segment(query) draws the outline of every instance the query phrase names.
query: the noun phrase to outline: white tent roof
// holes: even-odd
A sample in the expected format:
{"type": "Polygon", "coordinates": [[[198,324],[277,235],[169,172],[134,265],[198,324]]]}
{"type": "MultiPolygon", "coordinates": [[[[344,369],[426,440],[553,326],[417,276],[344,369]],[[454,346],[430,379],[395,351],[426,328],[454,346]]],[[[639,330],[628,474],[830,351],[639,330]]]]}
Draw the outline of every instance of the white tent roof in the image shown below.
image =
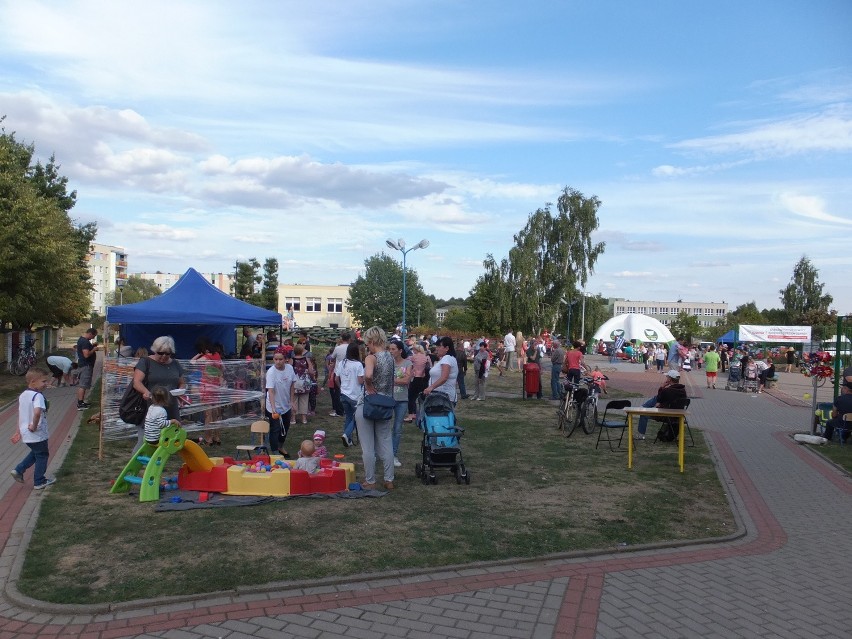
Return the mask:
{"type": "Polygon", "coordinates": [[[635,340],[647,343],[663,343],[675,341],[674,337],[667,327],[654,318],[643,314],[629,313],[616,316],[604,323],[595,333],[593,340],[614,341],[619,336],[623,336],[626,341],[635,340]]]}

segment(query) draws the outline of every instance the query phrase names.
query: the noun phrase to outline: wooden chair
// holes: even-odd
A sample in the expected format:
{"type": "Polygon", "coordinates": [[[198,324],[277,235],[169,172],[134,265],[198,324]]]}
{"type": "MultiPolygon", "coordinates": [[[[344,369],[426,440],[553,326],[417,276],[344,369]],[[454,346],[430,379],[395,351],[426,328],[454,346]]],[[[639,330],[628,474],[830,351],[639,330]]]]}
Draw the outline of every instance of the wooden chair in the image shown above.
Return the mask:
{"type": "Polygon", "coordinates": [[[608,436],[604,439],[608,442],[611,451],[615,451],[613,444],[614,438],[609,437],[611,429],[621,429],[621,433],[617,443],[619,449],[627,427],[627,414],[621,414],[612,415],[609,411],[620,411],[627,407],[631,406],[630,400],[610,400],[606,405],[604,414],[599,423],[599,433],[596,445],[596,450],[601,441],[603,433],[606,432],[608,436]]]}
{"type": "Polygon", "coordinates": [[[264,436],[268,434],[270,429],[269,422],[264,420],[260,420],[252,423],[250,427],[251,434],[257,434],[258,441],[255,443],[237,445],[236,449],[237,451],[235,459],[240,459],[240,451],[245,451],[248,459],[250,460],[253,453],[257,452],[259,454],[264,452],[269,456],[269,448],[264,442],[264,436]]]}

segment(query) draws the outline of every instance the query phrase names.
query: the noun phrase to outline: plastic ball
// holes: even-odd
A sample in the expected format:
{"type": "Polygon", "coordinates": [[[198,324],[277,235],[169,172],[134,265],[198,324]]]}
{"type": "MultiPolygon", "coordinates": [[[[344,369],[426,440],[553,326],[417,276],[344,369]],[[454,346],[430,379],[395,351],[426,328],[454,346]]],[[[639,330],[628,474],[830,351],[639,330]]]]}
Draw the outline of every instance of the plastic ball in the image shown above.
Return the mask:
{"type": "Polygon", "coordinates": [[[804,393],[803,395],[803,399],[806,400],[810,400],[812,397],[813,396],[809,393],[804,393]]]}

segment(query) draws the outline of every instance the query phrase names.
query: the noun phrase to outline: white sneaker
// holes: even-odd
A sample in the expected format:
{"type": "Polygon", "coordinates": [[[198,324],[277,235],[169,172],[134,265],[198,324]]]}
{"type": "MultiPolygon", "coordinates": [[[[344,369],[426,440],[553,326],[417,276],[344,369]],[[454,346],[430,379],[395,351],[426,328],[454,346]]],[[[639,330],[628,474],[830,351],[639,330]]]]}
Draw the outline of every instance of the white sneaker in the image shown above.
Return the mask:
{"type": "Polygon", "coordinates": [[[634,437],[635,440],[645,440],[645,435],[643,434],[636,434],[634,437]]]}
{"type": "Polygon", "coordinates": [[[351,439],[350,441],[344,433],[341,437],[344,447],[348,447],[351,446],[351,439]]]}
{"type": "Polygon", "coordinates": [[[333,417],[337,417],[341,415],[338,415],[335,411],[331,411],[333,412],[329,413],[329,416],[333,417]]]}
{"type": "Polygon", "coordinates": [[[394,467],[398,467],[397,468],[402,466],[402,463],[397,459],[399,458],[394,457],[393,463],[394,467]]]}
{"type": "Polygon", "coordinates": [[[45,482],[44,483],[40,485],[34,486],[34,490],[42,490],[56,482],[56,478],[46,478],[45,482]]]}
{"type": "Polygon", "coordinates": [[[23,484],[24,480],[23,475],[16,470],[14,469],[10,473],[12,478],[16,481],[23,484]]]}

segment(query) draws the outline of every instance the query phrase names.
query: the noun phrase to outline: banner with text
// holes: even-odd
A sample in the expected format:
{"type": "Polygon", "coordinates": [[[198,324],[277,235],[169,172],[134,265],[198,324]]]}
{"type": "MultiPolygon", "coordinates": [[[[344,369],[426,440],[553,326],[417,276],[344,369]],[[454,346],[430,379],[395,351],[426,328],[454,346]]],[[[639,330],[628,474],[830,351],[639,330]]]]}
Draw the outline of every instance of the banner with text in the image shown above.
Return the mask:
{"type": "Polygon", "coordinates": [[[783,326],[739,325],[739,340],[743,342],[765,342],[796,343],[809,342],[811,339],[811,326],[783,326]]]}

